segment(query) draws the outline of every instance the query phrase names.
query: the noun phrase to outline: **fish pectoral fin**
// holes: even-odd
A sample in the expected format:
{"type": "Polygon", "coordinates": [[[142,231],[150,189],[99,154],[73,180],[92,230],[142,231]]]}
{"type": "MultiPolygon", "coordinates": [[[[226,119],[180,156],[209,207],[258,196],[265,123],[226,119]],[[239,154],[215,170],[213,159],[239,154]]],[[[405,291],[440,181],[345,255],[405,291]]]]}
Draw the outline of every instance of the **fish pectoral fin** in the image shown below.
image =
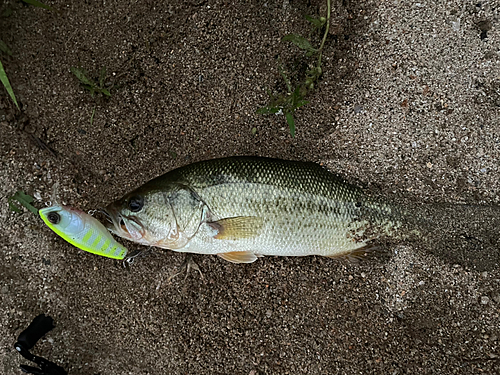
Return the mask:
{"type": "Polygon", "coordinates": [[[234,263],[251,263],[255,261],[258,257],[259,255],[254,254],[253,252],[247,251],[236,251],[234,252],[221,253],[217,254],[217,255],[227,261],[234,263]]]}
{"type": "Polygon", "coordinates": [[[215,239],[228,240],[236,240],[244,238],[250,238],[258,236],[261,233],[261,229],[263,225],[263,221],[261,218],[252,216],[241,216],[237,217],[227,218],[208,223],[207,224],[218,233],[214,237],[215,239]]]}

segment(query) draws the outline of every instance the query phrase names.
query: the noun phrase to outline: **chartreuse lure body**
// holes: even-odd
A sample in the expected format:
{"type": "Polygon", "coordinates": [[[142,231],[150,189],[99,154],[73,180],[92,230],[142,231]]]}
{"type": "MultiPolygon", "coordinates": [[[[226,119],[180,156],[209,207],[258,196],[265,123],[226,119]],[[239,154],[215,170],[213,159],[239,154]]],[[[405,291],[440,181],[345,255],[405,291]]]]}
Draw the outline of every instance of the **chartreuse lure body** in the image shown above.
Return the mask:
{"type": "Polygon", "coordinates": [[[48,227],[65,240],[80,249],[94,254],[115,259],[124,259],[128,250],[116,241],[107,229],[97,219],[82,211],[71,207],[56,204],[50,207],[44,208],[39,210],[39,214],[48,227]]]}

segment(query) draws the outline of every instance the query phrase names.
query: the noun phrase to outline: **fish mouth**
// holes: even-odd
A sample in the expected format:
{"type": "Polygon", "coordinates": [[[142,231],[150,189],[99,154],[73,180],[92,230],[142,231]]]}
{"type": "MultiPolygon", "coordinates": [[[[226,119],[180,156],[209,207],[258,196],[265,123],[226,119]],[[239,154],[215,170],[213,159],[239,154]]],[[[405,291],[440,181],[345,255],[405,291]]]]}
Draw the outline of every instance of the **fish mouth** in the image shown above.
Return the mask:
{"type": "Polygon", "coordinates": [[[133,217],[127,217],[123,215],[112,204],[101,211],[105,214],[108,220],[104,225],[108,230],[114,234],[126,239],[138,242],[144,237],[144,228],[141,222],[137,218],[133,217]]]}
{"type": "Polygon", "coordinates": [[[124,221],[122,217],[119,213],[118,210],[111,206],[107,206],[107,207],[103,209],[98,210],[105,215],[108,221],[104,223],[105,227],[110,231],[120,236],[124,236],[119,232],[124,231],[128,234],[124,221]]]}

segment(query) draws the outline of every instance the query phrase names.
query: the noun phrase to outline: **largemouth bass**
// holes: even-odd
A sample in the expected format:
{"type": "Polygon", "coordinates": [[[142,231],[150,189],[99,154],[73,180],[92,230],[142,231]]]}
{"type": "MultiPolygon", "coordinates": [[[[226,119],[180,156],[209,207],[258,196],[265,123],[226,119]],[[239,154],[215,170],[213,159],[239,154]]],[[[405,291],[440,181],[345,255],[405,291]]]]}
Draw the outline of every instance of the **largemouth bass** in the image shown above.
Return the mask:
{"type": "Polygon", "coordinates": [[[378,239],[395,235],[403,224],[406,215],[399,209],[371,196],[315,163],[279,160],[253,157],[233,157],[200,162],[176,169],[147,183],[105,208],[112,221],[108,228],[116,235],[138,243],[183,252],[203,254],[216,254],[229,261],[237,263],[249,263],[264,255],[283,256],[297,256],[318,255],[330,257],[356,257],[363,253],[378,239]]]}

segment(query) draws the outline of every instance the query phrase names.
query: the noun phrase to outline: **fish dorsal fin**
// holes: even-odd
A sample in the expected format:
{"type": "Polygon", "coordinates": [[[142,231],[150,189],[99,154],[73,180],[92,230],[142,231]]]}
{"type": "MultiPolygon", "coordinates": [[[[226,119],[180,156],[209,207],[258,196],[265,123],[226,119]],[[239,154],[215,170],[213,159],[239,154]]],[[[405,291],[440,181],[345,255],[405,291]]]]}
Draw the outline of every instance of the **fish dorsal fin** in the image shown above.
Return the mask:
{"type": "Polygon", "coordinates": [[[247,251],[236,251],[234,252],[221,253],[217,254],[217,255],[227,261],[234,263],[251,263],[255,261],[257,258],[257,254],[256,256],[253,252],[247,251]]]}
{"type": "Polygon", "coordinates": [[[237,217],[227,218],[213,222],[207,223],[212,228],[218,232],[214,237],[215,239],[226,240],[236,240],[244,238],[250,238],[258,236],[261,232],[263,222],[261,218],[250,216],[241,216],[237,217]]]}

